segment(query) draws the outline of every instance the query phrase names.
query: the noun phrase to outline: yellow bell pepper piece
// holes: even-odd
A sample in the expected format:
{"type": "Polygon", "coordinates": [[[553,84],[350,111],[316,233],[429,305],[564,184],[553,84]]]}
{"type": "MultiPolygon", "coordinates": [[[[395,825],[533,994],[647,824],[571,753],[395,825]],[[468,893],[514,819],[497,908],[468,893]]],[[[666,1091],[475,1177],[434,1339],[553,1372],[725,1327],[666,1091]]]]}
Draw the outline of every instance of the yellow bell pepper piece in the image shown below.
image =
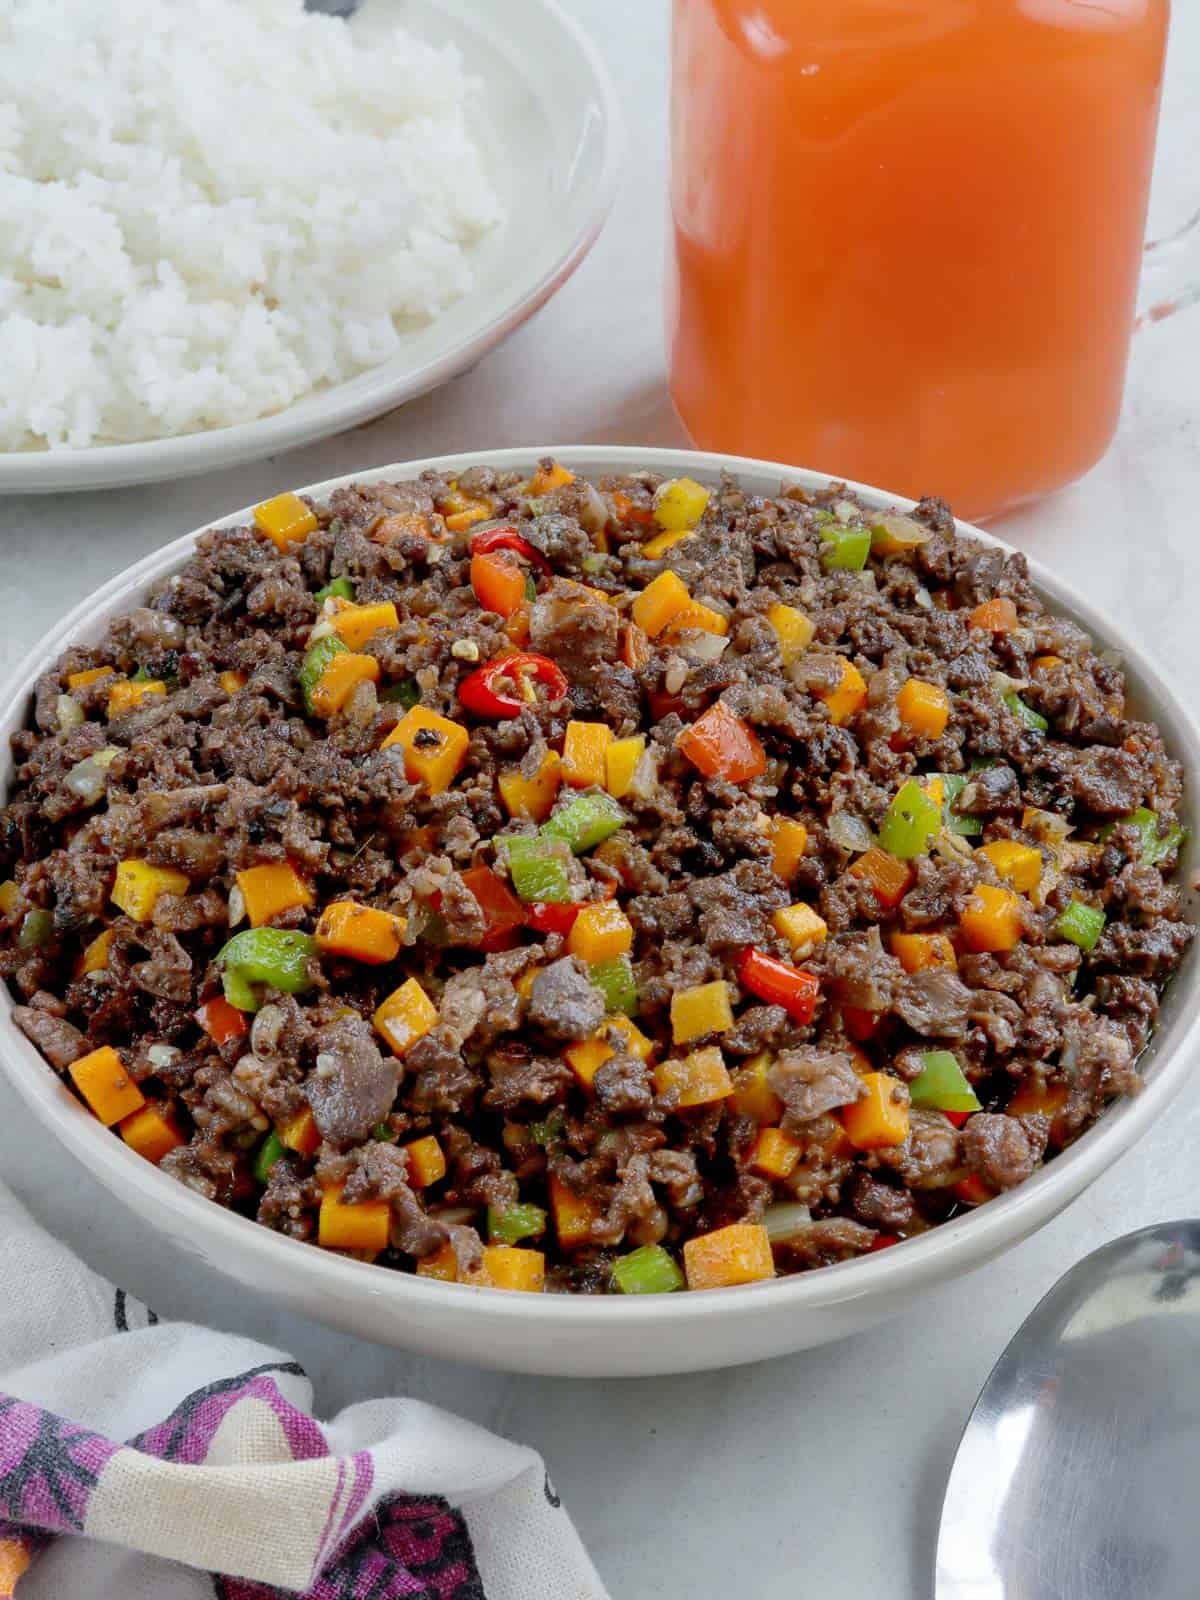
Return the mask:
{"type": "Polygon", "coordinates": [[[415,1140],[404,1147],[408,1158],[408,1172],[410,1186],[416,1188],[427,1187],[441,1180],[446,1174],[447,1166],[444,1154],[437,1139],[431,1135],[415,1140]]]}
{"type": "Polygon", "coordinates": [[[940,738],[945,729],[949,716],[950,702],[946,691],[939,686],[916,678],[909,678],[901,688],[896,701],[897,712],[904,727],[913,734],[931,739],[940,738]]]}
{"type": "Polygon", "coordinates": [[[388,1247],[390,1227],[390,1204],[382,1199],[349,1204],[343,1203],[341,1197],[344,1185],[336,1184],[323,1191],[318,1220],[318,1244],[324,1248],[377,1254],[388,1247]]]}
{"type": "Polygon", "coordinates": [[[298,1154],[310,1155],[315,1153],[321,1142],[321,1136],[310,1107],[306,1106],[285,1123],[278,1126],[276,1131],[281,1143],[298,1154]]]}
{"type": "Polygon", "coordinates": [[[675,1044],[684,1044],[713,1032],[727,1032],[734,1026],[728,986],[724,980],[717,980],[706,984],[695,986],[679,991],[672,997],[670,1011],[673,1039],[675,1044]]]}
{"type": "Polygon", "coordinates": [[[841,725],[865,705],[868,693],[865,681],[856,666],[845,657],[839,657],[841,677],[837,686],[831,691],[815,691],[817,698],[821,699],[829,711],[831,720],[836,725],[841,725]]]}
{"type": "Polygon", "coordinates": [[[127,858],[119,863],[111,896],[113,903],[135,922],[149,922],[157,898],[161,893],[185,894],[189,887],[189,880],[184,874],[175,870],[154,866],[139,858],[127,858]]]}
{"type": "Polygon", "coordinates": [[[1068,1087],[1063,1083],[1040,1085],[1033,1083],[1020,1088],[1009,1103],[1007,1113],[1013,1116],[1040,1114],[1053,1118],[1065,1106],[1068,1096],[1068,1087]]]}
{"type": "Polygon", "coordinates": [[[142,1157],[156,1165],[173,1149],[177,1148],[185,1142],[184,1137],[167,1112],[159,1105],[148,1103],[120,1121],[119,1131],[124,1141],[142,1157]]]}
{"type": "Polygon", "coordinates": [[[670,1059],[661,1063],[654,1071],[656,1089],[661,1096],[676,1095],[675,1104],[681,1108],[712,1103],[729,1097],[733,1092],[733,1086],[721,1052],[716,1046],[695,1050],[682,1060],[670,1059]]]}
{"type": "Polygon", "coordinates": [[[373,1016],[374,1025],[397,1056],[403,1056],[415,1041],[430,1031],[437,1023],[438,1011],[416,978],[409,978],[379,1005],[373,1016]]]}
{"type": "Polygon", "coordinates": [[[627,794],[631,785],[634,772],[645,751],[646,745],[645,735],[637,735],[627,738],[613,741],[605,747],[605,769],[604,786],[613,797],[619,799],[627,794]]]}
{"type": "Polygon", "coordinates": [[[654,519],[658,527],[667,532],[687,531],[695,527],[702,517],[710,496],[707,489],[688,476],[661,483],[654,495],[654,519]]]}
{"type": "Polygon", "coordinates": [[[352,651],[358,651],[378,631],[397,628],[400,624],[395,606],[391,601],[359,605],[346,603],[335,611],[331,619],[333,630],[352,651]]]}
{"type": "Polygon", "coordinates": [[[257,527],[282,551],[291,543],[305,539],[318,525],[317,515],[296,494],[289,492],[275,497],[255,507],[254,516],[257,527]]]}
{"type": "Polygon", "coordinates": [[[104,665],[82,670],[68,674],[67,679],[68,691],[73,692],[79,688],[84,687],[110,674],[115,674],[116,669],[111,666],[104,665]]]}
{"type": "Polygon", "coordinates": [[[406,930],[406,919],[376,908],[366,907],[352,901],[329,903],[322,912],[315,931],[316,942],[321,949],[372,965],[383,964],[396,959],[406,930]]]}
{"type": "Polygon", "coordinates": [[[465,502],[460,510],[454,511],[444,517],[447,530],[454,533],[463,532],[478,522],[486,519],[491,516],[493,508],[489,500],[465,500],[465,497],[458,497],[465,502]]]}
{"type": "Polygon", "coordinates": [[[410,781],[425,783],[431,795],[444,793],[465,762],[470,739],[468,728],[418,704],[411,708],[385,739],[381,749],[398,743],[403,749],[406,774],[410,781]]]}
{"type": "Polygon", "coordinates": [[[998,875],[1012,885],[1019,893],[1029,893],[1037,889],[1042,875],[1043,861],[1040,851],[1033,847],[1011,840],[998,840],[981,846],[979,852],[992,864],[998,875]]]}
{"type": "Polygon", "coordinates": [[[556,461],[540,464],[529,482],[529,494],[534,497],[544,496],[575,481],[575,475],[556,461]]]}
{"type": "Polygon", "coordinates": [[[774,603],[765,614],[777,636],[784,669],[790,668],[809,647],[815,634],[815,625],[805,613],[795,607],[781,603],[774,603]]]}
{"type": "Polygon", "coordinates": [[[733,1074],[731,1104],[738,1114],[750,1118],[761,1126],[777,1123],[783,1112],[783,1103],[767,1085],[767,1074],[774,1060],[769,1052],[764,1050],[754,1057],[733,1074]]]}
{"type": "Polygon", "coordinates": [[[794,956],[800,956],[809,952],[827,937],[827,924],[809,905],[800,902],[777,910],[772,916],[773,927],[789,942],[794,956]]]}
{"type": "Polygon", "coordinates": [[[83,952],[80,967],[81,974],[86,975],[92,972],[105,969],[108,964],[109,952],[114,935],[113,929],[105,929],[90,942],[83,952]]]}
{"type": "Polygon", "coordinates": [[[569,934],[567,943],[568,951],[590,965],[612,960],[629,952],[633,943],[633,928],[623,911],[613,901],[602,901],[585,905],[576,918],[569,934]]]}
{"type": "Polygon", "coordinates": [[[69,1068],[70,1075],[81,1095],[95,1115],[106,1126],[110,1126],[133,1114],[145,1104],[145,1097],[129,1075],[116,1050],[105,1045],[76,1060],[69,1068]]]}
{"type": "Polygon", "coordinates": [[[901,1080],[883,1072],[868,1072],[860,1075],[866,1093],[859,1100],[842,1107],[841,1118],[847,1136],[857,1150],[869,1150],[902,1145],[909,1135],[909,1098],[907,1089],[901,1080]]]}
{"type": "Polygon", "coordinates": [[[449,1282],[458,1282],[457,1258],[452,1244],[448,1240],[432,1255],[417,1262],[416,1272],[418,1276],[449,1282]]]}
{"type": "Polygon", "coordinates": [[[595,1205],[587,1198],[579,1196],[557,1177],[551,1176],[548,1183],[550,1206],[560,1247],[567,1251],[589,1242],[592,1224],[598,1215],[595,1205]]]}
{"type": "Polygon", "coordinates": [[[770,827],[770,835],[773,852],[772,866],[777,875],[787,881],[793,877],[806,850],[808,837],[807,829],[803,823],[792,819],[776,818],[770,827]]]}
{"type": "Polygon", "coordinates": [[[1010,890],[986,884],[979,884],[960,917],[960,930],[965,941],[973,951],[999,953],[1012,950],[1020,940],[1022,928],[1021,902],[1018,896],[1010,890]]]}
{"type": "Polygon", "coordinates": [[[225,670],[220,673],[218,679],[221,688],[229,695],[234,695],[243,688],[248,680],[246,674],[233,670],[225,670]]]}
{"type": "Polygon", "coordinates": [[[157,680],[138,682],[119,679],[112,685],[107,702],[107,715],[110,720],[121,716],[134,709],[145,699],[155,697],[165,697],[167,692],[165,682],[157,680]]]}
{"type": "Polygon", "coordinates": [[[683,611],[691,604],[691,597],[687,588],[678,575],[671,571],[663,571],[632,602],[632,620],[651,638],[655,638],[683,611]]]}
{"type": "Polygon", "coordinates": [[[655,560],[660,558],[677,545],[691,538],[693,533],[687,528],[673,531],[665,531],[657,534],[643,544],[641,554],[647,559],[655,560]]]}
{"type": "Polygon", "coordinates": [[[956,952],[948,936],[941,934],[907,933],[896,931],[891,935],[890,944],[891,951],[907,973],[913,973],[935,967],[943,967],[953,970],[957,968],[956,952]]]}
{"type": "Polygon", "coordinates": [[[944,779],[940,776],[935,776],[930,778],[921,786],[926,794],[940,807],[944,805],[945,793],[944,779]]]}
{"type": "Polygon", "coordinates": [[[342,652],[332,657],[310,692],[313,715],[328,720],[344,707],[360,683],[365,681],[378,682],[380,675],[380,665],[376,659],[368,655],[350,652],[342,652]]]}
{"type": "Polygon", "coordinates": [[[698,601],[690,600],[688,604],[671,619],[663,634],[665,640],[675,639],[683,630],[693,629],[707,632],[724,637],[729,631],[729,620],[722,614],[698,601]]]}
{"type": "Polygon", "coordinates": [[[606,752],[612,741],[612,731],[606,724],[569,720],[565,732],[561,770],[564,781],[575,787],[604,786],[606,774],[606,752]]]}
{"type": "Polygon", "coordinates": [[[761,1224],[737,1223],[688,1240],[683,1247],[684,1265],[689,1290],[709,1289],[743,1284],[774,1277],[775,1271],[770,1242],[766,1230],[761,1224]]]}
{"type": "Polygon", "coordinates": [[[238,872],[236,877],[252,927],[262,926],[286,911],[312,905],[314,896],[311,889],[289,861],[263,864],[238,872]]]}
{"type": "Polygon", "coordinates": [[[546,753],[536,774],[531,778],[524,777],[519,768],[508,769],[500,774],[498,784],[503,802],[511,818],[541,822],[549,816],[561,784],[561,758],[557,752],[551,750],[546,753]]]}
{"type": "Polygon", "coordinates": [[[486,1281],[492,1288],[538,1293],[544,1290],[545,1258],[543,1252],[511,1246],[486,1246],[482,1254],[486,1281]]]}
{"type": "Polygon", "coordinates": [[[11,914],[19,902],[20,896],[20,890],[15,880],[10,879],[0,883],[0,914],[7,916],[11,914]]]}
{"type": "Polygon", "coordinates": [[[530,1000],[532,987],[540,968],[535,966],[529,968],[515,980],[514,986],[518,994],[527,1004],[530,1000]]]}
{"type": "Polygon", "coordinates": [[[630,1019],[621,1014],[606,1019],[599,1032],[593,1038],[569,1045],[564,1053],[565,1059],[583,1087],[590,1088],[598,1068],[616,1053],[607,1036],[614,1029],[624,1036],[623,1051],[645,1062],[653,1051],[653,1042],[643,1034],[630,1019]]]}
{"type": "Polygon", "coordinates": [[[750,1165],[755,1171],[773,1179],[783,1180],[789,1177],[797,1165],[803,1152],[804,1146],[777,1127],[763,1127],[759,1133],[750,1160],[750,1165]]]}

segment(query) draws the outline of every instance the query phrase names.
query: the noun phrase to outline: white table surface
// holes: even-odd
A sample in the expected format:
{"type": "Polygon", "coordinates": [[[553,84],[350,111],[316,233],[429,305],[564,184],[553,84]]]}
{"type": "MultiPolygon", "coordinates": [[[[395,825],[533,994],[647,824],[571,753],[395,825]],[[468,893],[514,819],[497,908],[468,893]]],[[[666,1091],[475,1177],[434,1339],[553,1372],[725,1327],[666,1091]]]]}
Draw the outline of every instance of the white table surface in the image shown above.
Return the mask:
{"type": "MultiPolygon", "coordinates": [[[[1107,1239],[1143,1223],[1200,1212],[1200,1179],[1190,1142],[1200,1138],[1200,1081],[1184,1093],[1160,1126],[1050,1227],[983,1272],[940,1291],[907,1317],[837,1346],[724,1373],[668,1379],[571,1383],[484,1373],[385,1350],[276,1311],[189,1262],[186,1270],[55,1147],[0,1080],[0,1170],[45,1224],[165,1317],[192,1317],[266,1339],[293,1352],[313,1377],[322,1414],[377,1392],[407,1393],[442,1404],[540,1449],[608,1584],[622,1600],[739,1592],[763,1600],[928,1594],[941,1494],[960,1428],[994,1359],[1035,1302],[1068,1265],[1107,1239]]],[[[659,291],[665,214],[666,6],[663,0],[568,0],[608,55],[626,104],[631,152],[615,215],[591,258],[550,307],[472,373],[383,420],[291,455],[173,486],[0,502],[6,626],[0,636],[0,671],[6,670],[63,611],[124,565],[212,516],[285,487],[370,465],[448,451],[557,441],[687,443],[665,396],[659,291]]],[[[1200,308],[1139,336],[1120,435],[1108,457],[1083,483],[1003,523],[1003,534],[1066,572],[1150,647],[1183,684],[1200,684],[1196,491],[1200,452],[1200,308]]],[[[1172,139],[1200,90],[1200,6],[1179,7],[1168,91],[1167,133],[1172,139]]],[[[1186,196],[1165,196],[1177,214],[1186,196]]]]}

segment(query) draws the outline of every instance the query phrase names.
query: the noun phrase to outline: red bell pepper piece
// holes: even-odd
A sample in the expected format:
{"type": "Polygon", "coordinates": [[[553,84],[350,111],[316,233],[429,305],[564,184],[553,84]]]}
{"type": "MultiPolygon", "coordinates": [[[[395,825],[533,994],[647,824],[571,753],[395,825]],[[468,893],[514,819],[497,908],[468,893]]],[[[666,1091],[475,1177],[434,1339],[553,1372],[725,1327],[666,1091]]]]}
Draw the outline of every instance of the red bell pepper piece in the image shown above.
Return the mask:
{"type": "Polygon", "coordinates": [[[734,784],[746,782],[761,775],[766,769],[767,759],[763,748],[752,728],[728,709],[723,702],[718,701],[695,722],[681,732],[676,741],[677,748],[707,777],[719,776],[734,784]]]}
{"type": "Polygon", "coordinates": [[[518,686],[536,682],[544,686],[548,701],[562,700],[568,693],[568,682],[560,668],[546,656],[529,652],[517,652],[487,663],[468,676],[459,686],[459,700],[466,709],[481,717],[496,719],[510,719],[519,715],[529,702],[518,686]]]}
{"type": "Polygon", "coordinates": [[[867,1253],[874,1253],[897,1244],[901,1241],[898,1236],[880,1233],[868,1248],[867,1253]]]}
{"type": "Polygon", "coordinates": [[[541,933],[556,933],[568,936],[581,909],[581,904],[568,903],[534,902],[525,907],[525,919],[528,926],[541,933]]]}
{"type": "Polygon", "coordinates": [[[789,965],[750,946],[743,953],[738,964],[737,977],[742,986],[768,1003],[782,1006],[795,1021],[802,1024],[812,1021],[820,983],[815,975],[789,965]]]}
{"type": "Polygon", "coordinates": [[[241,1037],[248,1031],[249,1022],[245,1013],[232,1005],[221,996],[215,996],[203,1005],[195,1014],[195,1019],[218,1047],[233,1039],[241,1037]]]}
{"type": "Polygon", "coordinates": [[[850,1038],[856,1042],[864,1042],[871,1039],[879,1030],[883,1014],[878,1012],[873,1012],[845,1004],[842,1008],[842,1018],[845,1029],[850,1038]]]}
{"type": "Polygon", "coordinates": [[[512,948],[516,942],[517,930],[525,924],[526,907],[514,896],[500,877],[487,866],[479,866],[462,873],[462,881],[480,905],[485,921],[485,932],[477,947],[488,953],[512,948]]]}
{"type": "Polygon", "coordinates": [[[899,860],[877,846],[872,846],[847,869],[849,875],[860,877],[869,882],[881,907],[886,910],[894,909],[904,897],[915,880],[915,870],[910,862],[899,860]]]}
{"type": "Polygon", "coordinates": [[[953,1192],[961,1204],[974,1207],[984,1203],[994,1197],[993,1192],[984,1181],[975,1174],[970,1174],[954,1186],[953,1192]]]}
{"type": "Polygon", "coordinates": [[[943,1111],[943,1114],[953,1125],[957,1129],[962,1127],[971,1113],[964,1111],[943,1111]]]}
{"type": "Polygon", "coordinates": [[[545,574],[550,575],[551,567],[547,558],[539,551],[511,525],[500,525],[479,532],[471,540],[470,548],[472,556],[505,550],[514,552],[538,567],[545,574]]]}
{"type": "Polygon", "coordinates": [[[497,553],[476,553],[471,557],[470,570],[471,584],[481,608],[507,618],[519,610],[525,600],[525,574],[515,562],[505,555],[497,553]]]}

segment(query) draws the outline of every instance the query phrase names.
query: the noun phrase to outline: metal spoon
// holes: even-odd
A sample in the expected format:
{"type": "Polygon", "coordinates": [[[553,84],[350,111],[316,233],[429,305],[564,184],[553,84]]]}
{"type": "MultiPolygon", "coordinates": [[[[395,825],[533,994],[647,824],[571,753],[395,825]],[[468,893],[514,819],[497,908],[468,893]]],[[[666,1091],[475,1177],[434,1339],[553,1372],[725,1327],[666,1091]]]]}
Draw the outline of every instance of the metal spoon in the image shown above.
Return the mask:
{"type": "Polygon", "coordinates": [[[947,1486],[937,1549],[935,1600],[1192,1600],[1200,1588],[1200,1221],[1185,1220],[1135,1231],[1097,1250],[1071,1269],[1043,1299],[1014,1337],[990,1375],[964,1431],[947,1486]]]}

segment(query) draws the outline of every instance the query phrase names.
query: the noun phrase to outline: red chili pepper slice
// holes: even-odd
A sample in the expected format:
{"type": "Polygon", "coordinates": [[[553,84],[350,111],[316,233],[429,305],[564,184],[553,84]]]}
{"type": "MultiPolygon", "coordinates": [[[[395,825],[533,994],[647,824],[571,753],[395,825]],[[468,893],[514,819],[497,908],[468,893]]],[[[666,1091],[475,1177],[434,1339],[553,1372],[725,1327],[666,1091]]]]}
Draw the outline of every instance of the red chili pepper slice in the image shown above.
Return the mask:
{"type": "Polygon", "coordinates": [[[525,908],[525,919],[528,926],[541,933],[558,933],[565,937],[569,934],[581,909],[580,904],[540,902],[534,902],[525,908]]]}
{"type": "Polygon", "coordinates": [[[781,1005],[796,1022],[808,1024],[812,1019],[819,990],[819,980],[813,974],[791,966],[750,946],[744,952],[738,964],[737,975],[742,986],[769,1003],[781,1005]]]}
{"type": "Polygon", "coordinates": [[[529,702],[510,688],[499,689],[495,686],[503,680],[514,684],[536,682],[544,685],[547,700],[556,701],[565,698],[568,691],[567,679],[558,666],[546,656],[529,652],[519,652],[490,661],[468,676],[459,686],[459,700],[466,709],[481,717],[497,719],[510,719],[519,715],[529,702]]]}
{"type": "Polygon", "coordinates": [[[536,566],[548,576],[552,570],[547,558],[539,551],[511,525],[499,525],[479,532],[472,538],[470,546],[471,554],[475,555],[504,550],[511,551],[521,556],[536,566]]]}
{"type": "Polygon", "coordinates": [[[971,1113],[963,1111],[959,1112],[953,1111],[943,1111],[943,1113],[956,1129],[962,1127],[971,1113]]]}
{"type": "Polygon", "coordinates": [[[488,953],[512,948],[515,944],[517,931],[525,922],[526,908],[511,892],[501,878],[487,866],[479,866],[462,873],[462,882],[479,904],[485,919],[485,931],[477,947],[488,953]]]}
{"type": "Polygon", "coordinates": [[[867,1253],[874,1253],[897,1244],[901,1241],[898,1236],[880,1233],[868,1248],[867,1253]]]}
{"type": "Polygon", "coordinates": [[[242,1037],[248,1031],[249,1023],[245,1014],[220,996],[215,996],[203,1005],[195,1014],[195,1019],[219,1047],[232,1039],[242,1037]]]}

